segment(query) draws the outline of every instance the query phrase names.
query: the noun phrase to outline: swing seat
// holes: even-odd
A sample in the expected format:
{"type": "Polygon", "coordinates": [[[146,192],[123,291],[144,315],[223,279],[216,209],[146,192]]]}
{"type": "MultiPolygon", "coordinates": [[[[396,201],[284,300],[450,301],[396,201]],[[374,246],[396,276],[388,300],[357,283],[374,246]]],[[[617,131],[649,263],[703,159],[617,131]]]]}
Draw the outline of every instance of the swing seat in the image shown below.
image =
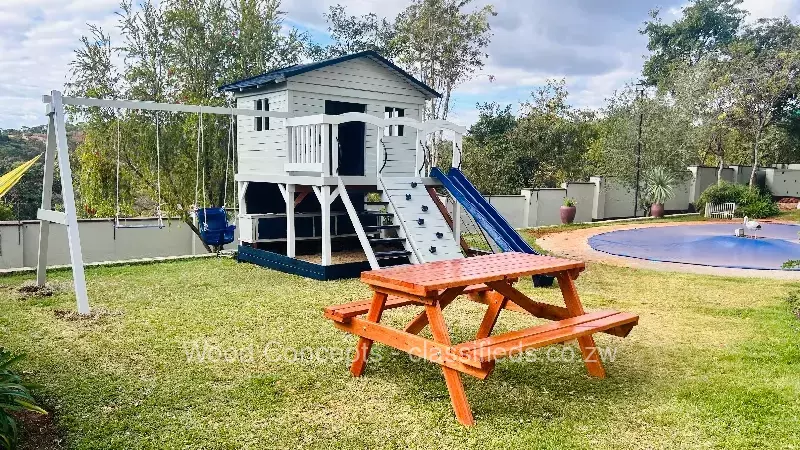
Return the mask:
{"type": "Polygon", "coordinates": [[[235,225],[228,225],[226,213],[223,208],[203,208],[197,210],[197,215],[201,238],[206,244],[210,245],[219,246],[233,242],[234,238],[235,225]]]}

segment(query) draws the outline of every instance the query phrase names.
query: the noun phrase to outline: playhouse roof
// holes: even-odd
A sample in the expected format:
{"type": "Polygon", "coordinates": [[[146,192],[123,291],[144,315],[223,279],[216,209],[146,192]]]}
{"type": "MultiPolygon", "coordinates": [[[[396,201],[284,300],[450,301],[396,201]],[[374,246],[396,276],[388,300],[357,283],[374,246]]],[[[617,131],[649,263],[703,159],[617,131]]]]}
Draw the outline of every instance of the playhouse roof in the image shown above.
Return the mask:
{"type": "Polygon", "coordinates": [[[428,95],[434,97],[441,97],[442,95],[427,85],[418,80],[393,63],[376,52],[371,50],[367,50],[322,61],[303,64],[298,64],[275,70],[256,76],[248,78],[224,85],[219,87],[219,90],[228,92],[241,91],[257,88],[268,83],[279,83],[291,77],[346,61],[364,57],[369,58],[389,69],[408,80],[409,82],[428,95]]]}

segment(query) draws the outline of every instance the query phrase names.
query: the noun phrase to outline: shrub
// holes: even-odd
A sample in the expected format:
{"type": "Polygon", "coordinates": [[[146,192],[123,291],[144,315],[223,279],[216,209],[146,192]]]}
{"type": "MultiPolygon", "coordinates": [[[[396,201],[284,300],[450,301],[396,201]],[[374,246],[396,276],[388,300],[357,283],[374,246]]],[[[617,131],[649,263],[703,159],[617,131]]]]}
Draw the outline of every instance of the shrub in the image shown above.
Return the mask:
{"type": "Polygon", "coordinates": [[[44,410],[38,406],[30,391],[35,385],[24,383],[18,374],[10,369],[11,365],[23,357],[22,355],[14,356],[0,346],[0,449],[15,449],[18,438],[18,429],[15,421],[10,413],[20,411],[31,411],[46,414],[44,410]]]}
{"type": "Polygon", "coordinates": [[[740,217],[746,216],[754,219],[770,217],[779,213],[778,207],[772,200],[771,195],[756,188],[751,188],[746,185],[734,184],[726,182],[722,182],[708,187],[701,195],[698,200],[696,206],[697,211],[702,212],[705,208],[706,203],[710,203],[715,204],[732,202],[737,204],[736,215],[740,217]]]}
{"type": "Polygon", "coordinates": [[[577,202],[572,198],[565,198],[563,202],[563,206],[569,207],[573,207],[577,205],[577,202]]]}
{"type": "Polygon", "coordinates": [[[674,196],[673,186],[676,182],[675,176],[662,167],[655,167],[647,172],[645,175],[646,190],[645,195],[647,200],[653,204],[664,204],[674,196]]]}

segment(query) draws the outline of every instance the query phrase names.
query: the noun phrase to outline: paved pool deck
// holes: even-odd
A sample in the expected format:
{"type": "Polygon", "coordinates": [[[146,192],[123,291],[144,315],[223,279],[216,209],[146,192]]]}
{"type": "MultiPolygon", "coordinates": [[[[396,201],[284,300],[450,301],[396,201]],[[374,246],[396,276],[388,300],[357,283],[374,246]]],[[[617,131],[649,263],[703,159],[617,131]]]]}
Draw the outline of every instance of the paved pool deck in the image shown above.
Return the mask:
{"type": "MultiPolygon", "coordinates": [[[[658,262],[628,257],[612,255],[592,249],[588,243],[589,238],[595,235],[612,231],[645,228],[708,224],[709,220],[692,222],[659,223],[649,224],[617,224],[606,226],[599,226],[571,231],[548,234],[537,239],[536,243],[552,254],[569,258],[624,267],[672,272],[680,272],[707,275],[764,278],[787,280],[800,280],[800,271],[763,270],[725,268],[666,262],[658,262]]],[[[740,224],[736,221],[731,221],[731,233],[740,224]]],[[[762,222],[792,223],[778,220],[762,222]]]]}

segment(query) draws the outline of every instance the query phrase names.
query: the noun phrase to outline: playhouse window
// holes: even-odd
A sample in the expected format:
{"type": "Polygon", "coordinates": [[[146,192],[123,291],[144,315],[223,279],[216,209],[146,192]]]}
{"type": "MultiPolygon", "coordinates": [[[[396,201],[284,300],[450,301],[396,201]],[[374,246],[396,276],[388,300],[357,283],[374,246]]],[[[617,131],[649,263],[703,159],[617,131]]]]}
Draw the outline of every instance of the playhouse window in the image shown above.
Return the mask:
{"type": "MultiPolygon", "coordinates": [[[[404,130],[404,125],[396,125],[392,126],[385,127],[384,132],[384,136],[403,136],[404,130]]],[[[404,117],[404,109],[399,108],[385,107],[384,118],[404,117]]]]}
{"type": "MultiPolygon", "coordinates": [[[[262,131],[263,127],[263,117],[255,117],[254,123],[254,127],[255,131],[262,131]]],[[[254,109],[260,112],[263,108],[261,99],[254,101],[254,109]]]]}
{"type": "MultiPolygon", "coordinates": [[[[269,130],[270,126],[269,117],[255,117],[254,126],[255,131],[269,130]]],[[[254,109],[258,111],[270,111],[269,103],[269,99],[260,99],[254,101],[254,109]]]]}

